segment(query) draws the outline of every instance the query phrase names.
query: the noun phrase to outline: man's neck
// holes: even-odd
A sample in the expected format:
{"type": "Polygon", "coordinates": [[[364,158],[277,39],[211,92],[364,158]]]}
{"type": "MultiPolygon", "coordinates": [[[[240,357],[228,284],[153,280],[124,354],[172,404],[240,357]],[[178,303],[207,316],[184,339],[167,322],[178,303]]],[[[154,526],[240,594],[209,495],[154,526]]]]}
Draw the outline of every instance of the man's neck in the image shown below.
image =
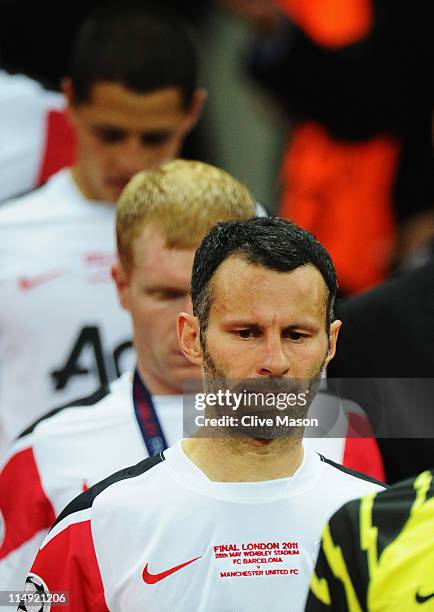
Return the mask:
{"type": "Polygon", "coordinates": [[[289,477],[293,475],[301,464],[303,459],[302,438],[288,438],[272,440],[258,440],[251,438],[216,438],[192,438],[184,440],[182,444],[185,453],[193,463],[203,471],[210,480],[220,482],[252,482],[272,480],[289,477]]]}
{"type": "Polygon", "coordinates": [[[115,203],[105,199],[101,199],[92,189],[90,185],[86,179],[85,180],[85,175],[79,165],[76,165],[70,169],[71,178],[80,192],[83,198],[90,201],[94,203],[101,203],[103,204],[110,203],[114,204],[115,203]]]}
{"type": "Polygon", "coordinates": [[[72,179],[84,198],[90,200],[94,200],[93,195],[87,186],[84,180],[79,166],[75,164],[75,166],[71,168],[70,174],[72,179]]]}

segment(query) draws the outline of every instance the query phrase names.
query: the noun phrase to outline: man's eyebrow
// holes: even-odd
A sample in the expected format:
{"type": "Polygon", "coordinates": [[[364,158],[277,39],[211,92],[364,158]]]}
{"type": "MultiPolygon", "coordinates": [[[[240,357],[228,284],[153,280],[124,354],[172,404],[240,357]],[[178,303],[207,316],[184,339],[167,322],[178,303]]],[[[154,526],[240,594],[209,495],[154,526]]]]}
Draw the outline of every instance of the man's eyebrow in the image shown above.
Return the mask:
{"type": "Polygon", "coordinates": [[[244,319],[240,319],[238,320],[229,320],[225,322],[226,327],[227,326],[236,327],[256,327],[260,329],[261,325],[250,320],[244,319]]]}
{"type": "MultiPolygon", "coordinates": [[[[241,328],[250,328],[263,329],[264,325],[261,324],[248,319],[236,319],[232,320],[229,320],[223,323],[226,327],[241,328]]],[[[283,331],[292,330],[298,330],[302,329],[308,331],[315,331],[319,327],[312,322],[304,321],[306,322],[298,321],[282,328],[283,331]]]]}
{"type": "Polygon", "coordinates": [[[188,288],[186,289],[182,288],[178,286],[172,285],[151,284],[147,286],[146,285],[145,290],[149,292],[168,291],[174,291],[182,293],[188,293],[188,288]]]}
{"type": "Polygon", "coordinates": [[[288,331],[295,330],[301,330],[301,329],[306,331],[313,332],[317,330],[318,326],[312,323],[306,322],[300,322],[298,323],[292,324],[282,329],[285,331],[290,330],[288,331]]]}
{"type": "Polygon", "coordinates": [[[123,137],[127,134],[127,129],[111,125],[97,123],[91,124],[91,129],[95,132],[103,134],[110,134],[123,137]]]}
{"type": "MultiPolygon", "coordinates": [[[[170,136],[176,130],[169,128],[147,128],[142,130],[135,130],[140,138],[154,138],[170,136]]],[[[99,122],[94,122],[92,125],[93,129],[101,131],[113,132],[114,133],[125,134],[128,132],[128,128],[118,126],[99,122]]]]}
{"type": "Polygon", "coordinates": [[[171,133],[175,130],[171,128],[146,128],[148,129],[140,130],[140,134],[144,135],[147,134],[151,135],[160,134],[169,134],[171,133]]]}
{"type": "Polygon", "coordinates": [[[126,131],[126,129],[122,127],[115,125],[99,121],[92,122],[94,127],[100,129],[112,130],[117,131],[126,131]]]}

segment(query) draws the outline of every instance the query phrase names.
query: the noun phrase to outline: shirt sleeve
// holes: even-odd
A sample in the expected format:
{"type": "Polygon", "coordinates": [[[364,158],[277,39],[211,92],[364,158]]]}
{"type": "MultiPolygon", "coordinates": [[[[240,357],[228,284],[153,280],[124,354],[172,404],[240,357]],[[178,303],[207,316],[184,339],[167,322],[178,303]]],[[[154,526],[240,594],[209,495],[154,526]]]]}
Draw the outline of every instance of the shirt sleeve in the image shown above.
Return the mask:
{"type": "Polygon", "coordinates": [[[59,523],[55,525],[48,535],[37,555],[26,581],[25,590],[44,592],[52,594],[57,593],[58,604],[52,595],[51,611],[63,612],[83,612],[91,610],[95,612],[109,612],[105,600],[104,589],[93,541],[90,516],[91,509],[87,509],[68,516],[59,523]]]}
{"type": "Polygon", "coordinates": [[[32,445],[20,445],[12,449],[0,472],[0,583],[3,589],[17,590],[21,588],[33,560],[48,530],[55,521],[55,513],[51,502],[43,488],[39,471],[32,445]]]}

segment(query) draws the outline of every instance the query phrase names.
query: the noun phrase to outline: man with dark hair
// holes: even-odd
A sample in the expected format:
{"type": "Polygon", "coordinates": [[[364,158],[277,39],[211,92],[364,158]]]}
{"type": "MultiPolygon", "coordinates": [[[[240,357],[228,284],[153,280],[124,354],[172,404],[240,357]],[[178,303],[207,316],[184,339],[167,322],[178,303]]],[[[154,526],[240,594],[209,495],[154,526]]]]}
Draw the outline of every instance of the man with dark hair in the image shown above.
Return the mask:
{"type": "Polygon", "coordinates": [[[72,122],[77,132],[78,148],[78,160],[73,171],[73,177],[82,192],[92,199],[115,201],[132,176],[143,169],[156,166],[176,156],[180,149],[184,138],[191,129],[200,115],[205,95],[197,86],[198,72],[198,56],[191,39],[181,24],[166,14],[150,13],[137,8],[112,8],[96,12],[83,26],[74,45],[71,66],[71,77],[63,81],[63,90],[70,104],[72,122]]]}
{"type": "Polygon", "coordinates": [[[336,271],[328,254],[319,242],[309,233],[296,226],[278,218],[255,220],[254,235],[250,226],[235,230],[230,223],[221,223],[208,243],[204,241],[196,256],[196,265],[192,277],[191,289],[194,312],[201,323],[201,333],[206,331],[211,304],[210,285],[212,277],[219,266],[230,256],[238,254],[248,262],[274,271],[289,272],[301,266],[312,265],[320,271],[327,288],[327,308],[326,325],[327,333],[330,333],[330,326],[334,319],[334,307],[337,291],[336,271]]]}
{"type": "MultiPolygon", "coordinates": [[[[336,508],[360,494],[381,490],[381,485],[332,462],[302,445],[302,426],[244,425],[239,428],[212,425],[203,431],[198,423],[196,435],[130,468],[117,472],[75,499],[59,517],[37,555],[28,580],[49,591],[69,592],[69,610],[162,610],[208,612],[266,610],[299,612],[303,609],[321,529],[336,508]]],[[[209,232],[195,256],[191,289],[194,313],[183,312],[178,315],[178,337],[183,354],[195,365],[201,367],[206,391],[225,381],[232,393],[234,379],[242,379],[247,385],[265,382],[273,400],[278,391],[306,382],[305,402],[283,411],[284,418],[300,412],[314,398],[320,373],[334,355],[340,321],[333,320],[333,303],[336,292],[335,270],[327,253],[311,234],[284,220],[255,218],[245,221],[220,223],[209,232]]],[[[207,396],[205,417],[211,406],[211,395],[207,396]]],[[[261,406],[249,416],[261,418],[261,406]]]]}
{"type": "Polygon", "coordinates": [[[109,272],[114,258],[114,203],[129,180],[138,171],[156,166],[176,156],[184,139],[199,117],[206,93],[197,88],[198,61],[194,46],[182,25],[171,18],[137,8],[123,7],[97,13],[86,22],[79,33],[73,53],[71,77],[64,80],[63,89],[68,100],[70,117],[76,133],[77,156],[75,165],[54,175],[44,187],[16,201],[4,204],[0,211],[0,229],[2,236],[0,247],[0,298],[3,304],[0,319],[0,456],[8,443],[36,418],[51,408],[81,397],[91,396],[132,363],[129,320],[116,303],[109,272]]]}
{"type": "Polygon", "coordinates": [[[116,82],[137,93],[146,93],[160,89],[177,87],[181,96],[181,106],[186,110],[190,108],[196,91],[199,66],[198,57],[191,39],[185,28],[179,26],[179,22],[167,12],[159,14],[125,7],[121,13],[118,8],[111,8],[96,11],[81,29],[74,44],[71,65],[71,80],[73,80],[75,104],[81,104],[89,101],[92,96],[92,88],[96,81],[116,82]],[[148,47],[145,55],[143,51],[145,40],[148,47]]]}

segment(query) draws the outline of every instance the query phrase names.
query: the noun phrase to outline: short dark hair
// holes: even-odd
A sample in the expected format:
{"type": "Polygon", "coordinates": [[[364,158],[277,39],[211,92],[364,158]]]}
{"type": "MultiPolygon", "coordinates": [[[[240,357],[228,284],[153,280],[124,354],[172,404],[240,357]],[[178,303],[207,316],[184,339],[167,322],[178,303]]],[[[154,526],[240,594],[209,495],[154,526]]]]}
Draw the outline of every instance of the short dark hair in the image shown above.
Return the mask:
{"type": "Polygon", "coordinates": [[[326,327],[328,332],[334,317],[334,304],[338,288],[335,269],[329,253],[311,233],[287,220],[277,217],[254,217],[244,221],[227,221],[216,224],[203,240],[195,254],[190,289],[194,314],[199,319],[202,342],[207,327],[212,299],[210,287],[212,278],[220,265],[232,255],[238,255],[250,263],[275,271],[286,273],[306,265],[313,265],[321,274],[328,289],[326,327]]]}
{"type": "Polygon", "coordinates": [[[198,54],[187,27],[167,11],[146,10],[136,5],[126,7],[111,7],[95,11],[84,23],[79,31],[73,47],[71,59],[71,78],[73,86],[75,105],[89,101],[92,86],[99,81],[116,82],[137,93],[146,93],[169,87],[179,87],[182,93],[183,108],[189,108],[197,84],[199,65],[198,54]]]}

